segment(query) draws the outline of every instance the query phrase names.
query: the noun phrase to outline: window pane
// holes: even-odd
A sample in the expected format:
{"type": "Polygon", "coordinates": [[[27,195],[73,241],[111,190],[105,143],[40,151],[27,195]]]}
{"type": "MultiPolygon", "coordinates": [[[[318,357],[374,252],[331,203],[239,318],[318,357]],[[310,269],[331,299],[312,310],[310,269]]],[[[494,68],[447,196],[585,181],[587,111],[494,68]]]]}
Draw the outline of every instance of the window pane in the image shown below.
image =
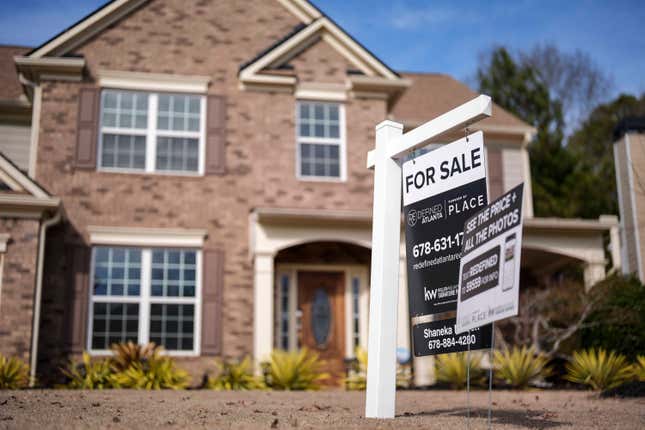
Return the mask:
{"type": "Polygon", "coordinates": [[[145,167],[145,136],[124,135],[104,134],[103,139],[101,158],[101,167],[114,168],[119,168],[143,170],[145,167]]]}
{"type": "Polygon", "coordinates": [[[335,144],[300,144],[300,174],[304,176],[329,177],[340,177],[340,153],[339,146],[335,144]]]}
{"type": "Polygon", "coordinates": [[[161,130],[182,131],[189,131],[198,132],[200,128],[201,116],[201,96],[169,94],[160,94],[159,97],[157,128],[161,130]]]}
{"type": "Polygon", "coordinates": [[[193,350],[194,324],[194,304],[160,304],[154,303],[150,305],[150,341],[163,346],[168,350],[193,350]]]}
{"type": "Polygon", "coordinates": [[[183,250],[161,249],[152,250],[152,256],[151,279],[152,280],[151,291],[152,296],[163,297],[195,297],[196,250],[183,250]]]}
{"type": "Polygon", "coordinates": [[[199,157],[199,143],[198,139],[190,138],[157,137],[157,146],[156,170],[185,171],[198,171],[198,165],[197,161],[199,157]]]}
{"type": "Polygon", "coordinates": [[[93,277],[94,295],[105,296],[138,296],[140,291],[140,281],[141,277],[140,266],[140,258],[141,250],[136,248],[96,247],[94,253],[94,272],[93,277]]]}
{"type": "Polygon", "coordinates": [[[147,127],[148,93],[112,90],[104,90],[102,100],[102,127],[108,127],[146,129],[147,127]]]}
{"type": "Polygon", "coordinates": [[[109,349],[112,343],[132,341],[138,343],[138,322],[139,304],[104,303],[93,303],[93,325],[91,345],[92,349],[96,349],[100,350],[109,349]]]}

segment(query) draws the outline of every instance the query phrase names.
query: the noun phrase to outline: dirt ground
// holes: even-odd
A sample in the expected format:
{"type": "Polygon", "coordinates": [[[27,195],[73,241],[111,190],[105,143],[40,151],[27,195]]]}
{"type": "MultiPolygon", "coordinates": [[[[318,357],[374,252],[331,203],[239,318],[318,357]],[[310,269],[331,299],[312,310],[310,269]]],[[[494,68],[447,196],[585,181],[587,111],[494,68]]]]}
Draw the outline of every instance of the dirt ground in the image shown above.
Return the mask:
{"type": "MultiPolygon", "coordinates": [[[[477,391],[470,393],[471,419],[467,422],[465,393],[452,391],[400,391],[397,395],[397,417],[392,420],[369,420],[362,417],[364,410],[364,393],[336,391],[314,392],[258,392],[166,391],[160,392],[109,390],[103,391],[38,390],[0,391],[0,429],[74,429],[163,428],[262,429],[321,428],[438,429],[447,430],[487,428],[486,419],[487,391],[477,391]]],[[[536,391],[522,392],[494,391],[493,396],[493,429],[645,429],[645,399],[598,399],[588,392],[576,391],[536,391]]]]}

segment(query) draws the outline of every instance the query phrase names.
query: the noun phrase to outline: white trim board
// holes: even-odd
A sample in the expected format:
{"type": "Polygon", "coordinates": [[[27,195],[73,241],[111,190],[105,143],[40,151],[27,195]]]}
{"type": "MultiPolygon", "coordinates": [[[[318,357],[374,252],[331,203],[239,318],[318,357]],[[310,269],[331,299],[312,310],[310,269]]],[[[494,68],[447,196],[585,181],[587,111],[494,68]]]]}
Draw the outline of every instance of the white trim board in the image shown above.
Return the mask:
{"type": "Polygon", "coordinates": [[[88,226],[87,229],[89,236],[89,240],[92,245],[138,246],[145,247],[181,247],[202,248],[208,231],[204,229],[174,229],[152,228],[122,227],[94,226],[88,226]]]}
{"type": "Polygon", "coordinates": [[[99,69],[97,73],[98,82],[99,86],[106,88],[127,89],[132,90],[149,91],[206,94],[211,78],[207,76],[191,75],[181,75],[154,73],[134,72],[99,69]]]}

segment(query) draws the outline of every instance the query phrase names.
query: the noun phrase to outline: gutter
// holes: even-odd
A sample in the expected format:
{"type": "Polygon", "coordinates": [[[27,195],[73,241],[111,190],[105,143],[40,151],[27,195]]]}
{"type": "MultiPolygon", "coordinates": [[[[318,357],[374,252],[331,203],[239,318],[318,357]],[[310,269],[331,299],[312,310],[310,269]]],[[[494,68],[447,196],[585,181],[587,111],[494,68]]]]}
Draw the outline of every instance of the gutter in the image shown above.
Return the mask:
{"type": "Polygon", "coordinates": [[[39,330],[41,313],[42,289],[44,257],[46,235],[48,228],[60,222],[62,218],[60,210],[55,215],[51,218],[43,221],[40,228],[37,261],[36,286],[34,301],[34,310],[32,330],[32,341],[30,359],[30,377],[29,386],[34,387],[36,380],[37,359],[38,351],[39,330]]]}

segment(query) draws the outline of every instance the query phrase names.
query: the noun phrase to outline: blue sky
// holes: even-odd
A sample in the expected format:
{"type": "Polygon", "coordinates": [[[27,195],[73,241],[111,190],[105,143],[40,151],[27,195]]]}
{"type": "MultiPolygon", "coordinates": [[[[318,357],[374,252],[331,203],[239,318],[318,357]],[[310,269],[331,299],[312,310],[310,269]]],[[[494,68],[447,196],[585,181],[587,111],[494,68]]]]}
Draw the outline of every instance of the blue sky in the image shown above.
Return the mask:
{"type": "MultiPolygon", "coordinates": [[[[529,49],[537,43],[553,42],[566,51],[580,49],[590,54],[594,61],[613,78],[616,92],[645,93],[645,2],[622,0],[611,1],[541,0],[436,1],[432,0],[314,0],[316,5],[390,66],[399,70],[441,72],[469,82],[476,69],[479,55],[492,46],[502,44],[514,49],[529,49]]],[[[39,44],[101,5],[106,0],[0,0],[0,43],[32,45],[39,44]]]]}

